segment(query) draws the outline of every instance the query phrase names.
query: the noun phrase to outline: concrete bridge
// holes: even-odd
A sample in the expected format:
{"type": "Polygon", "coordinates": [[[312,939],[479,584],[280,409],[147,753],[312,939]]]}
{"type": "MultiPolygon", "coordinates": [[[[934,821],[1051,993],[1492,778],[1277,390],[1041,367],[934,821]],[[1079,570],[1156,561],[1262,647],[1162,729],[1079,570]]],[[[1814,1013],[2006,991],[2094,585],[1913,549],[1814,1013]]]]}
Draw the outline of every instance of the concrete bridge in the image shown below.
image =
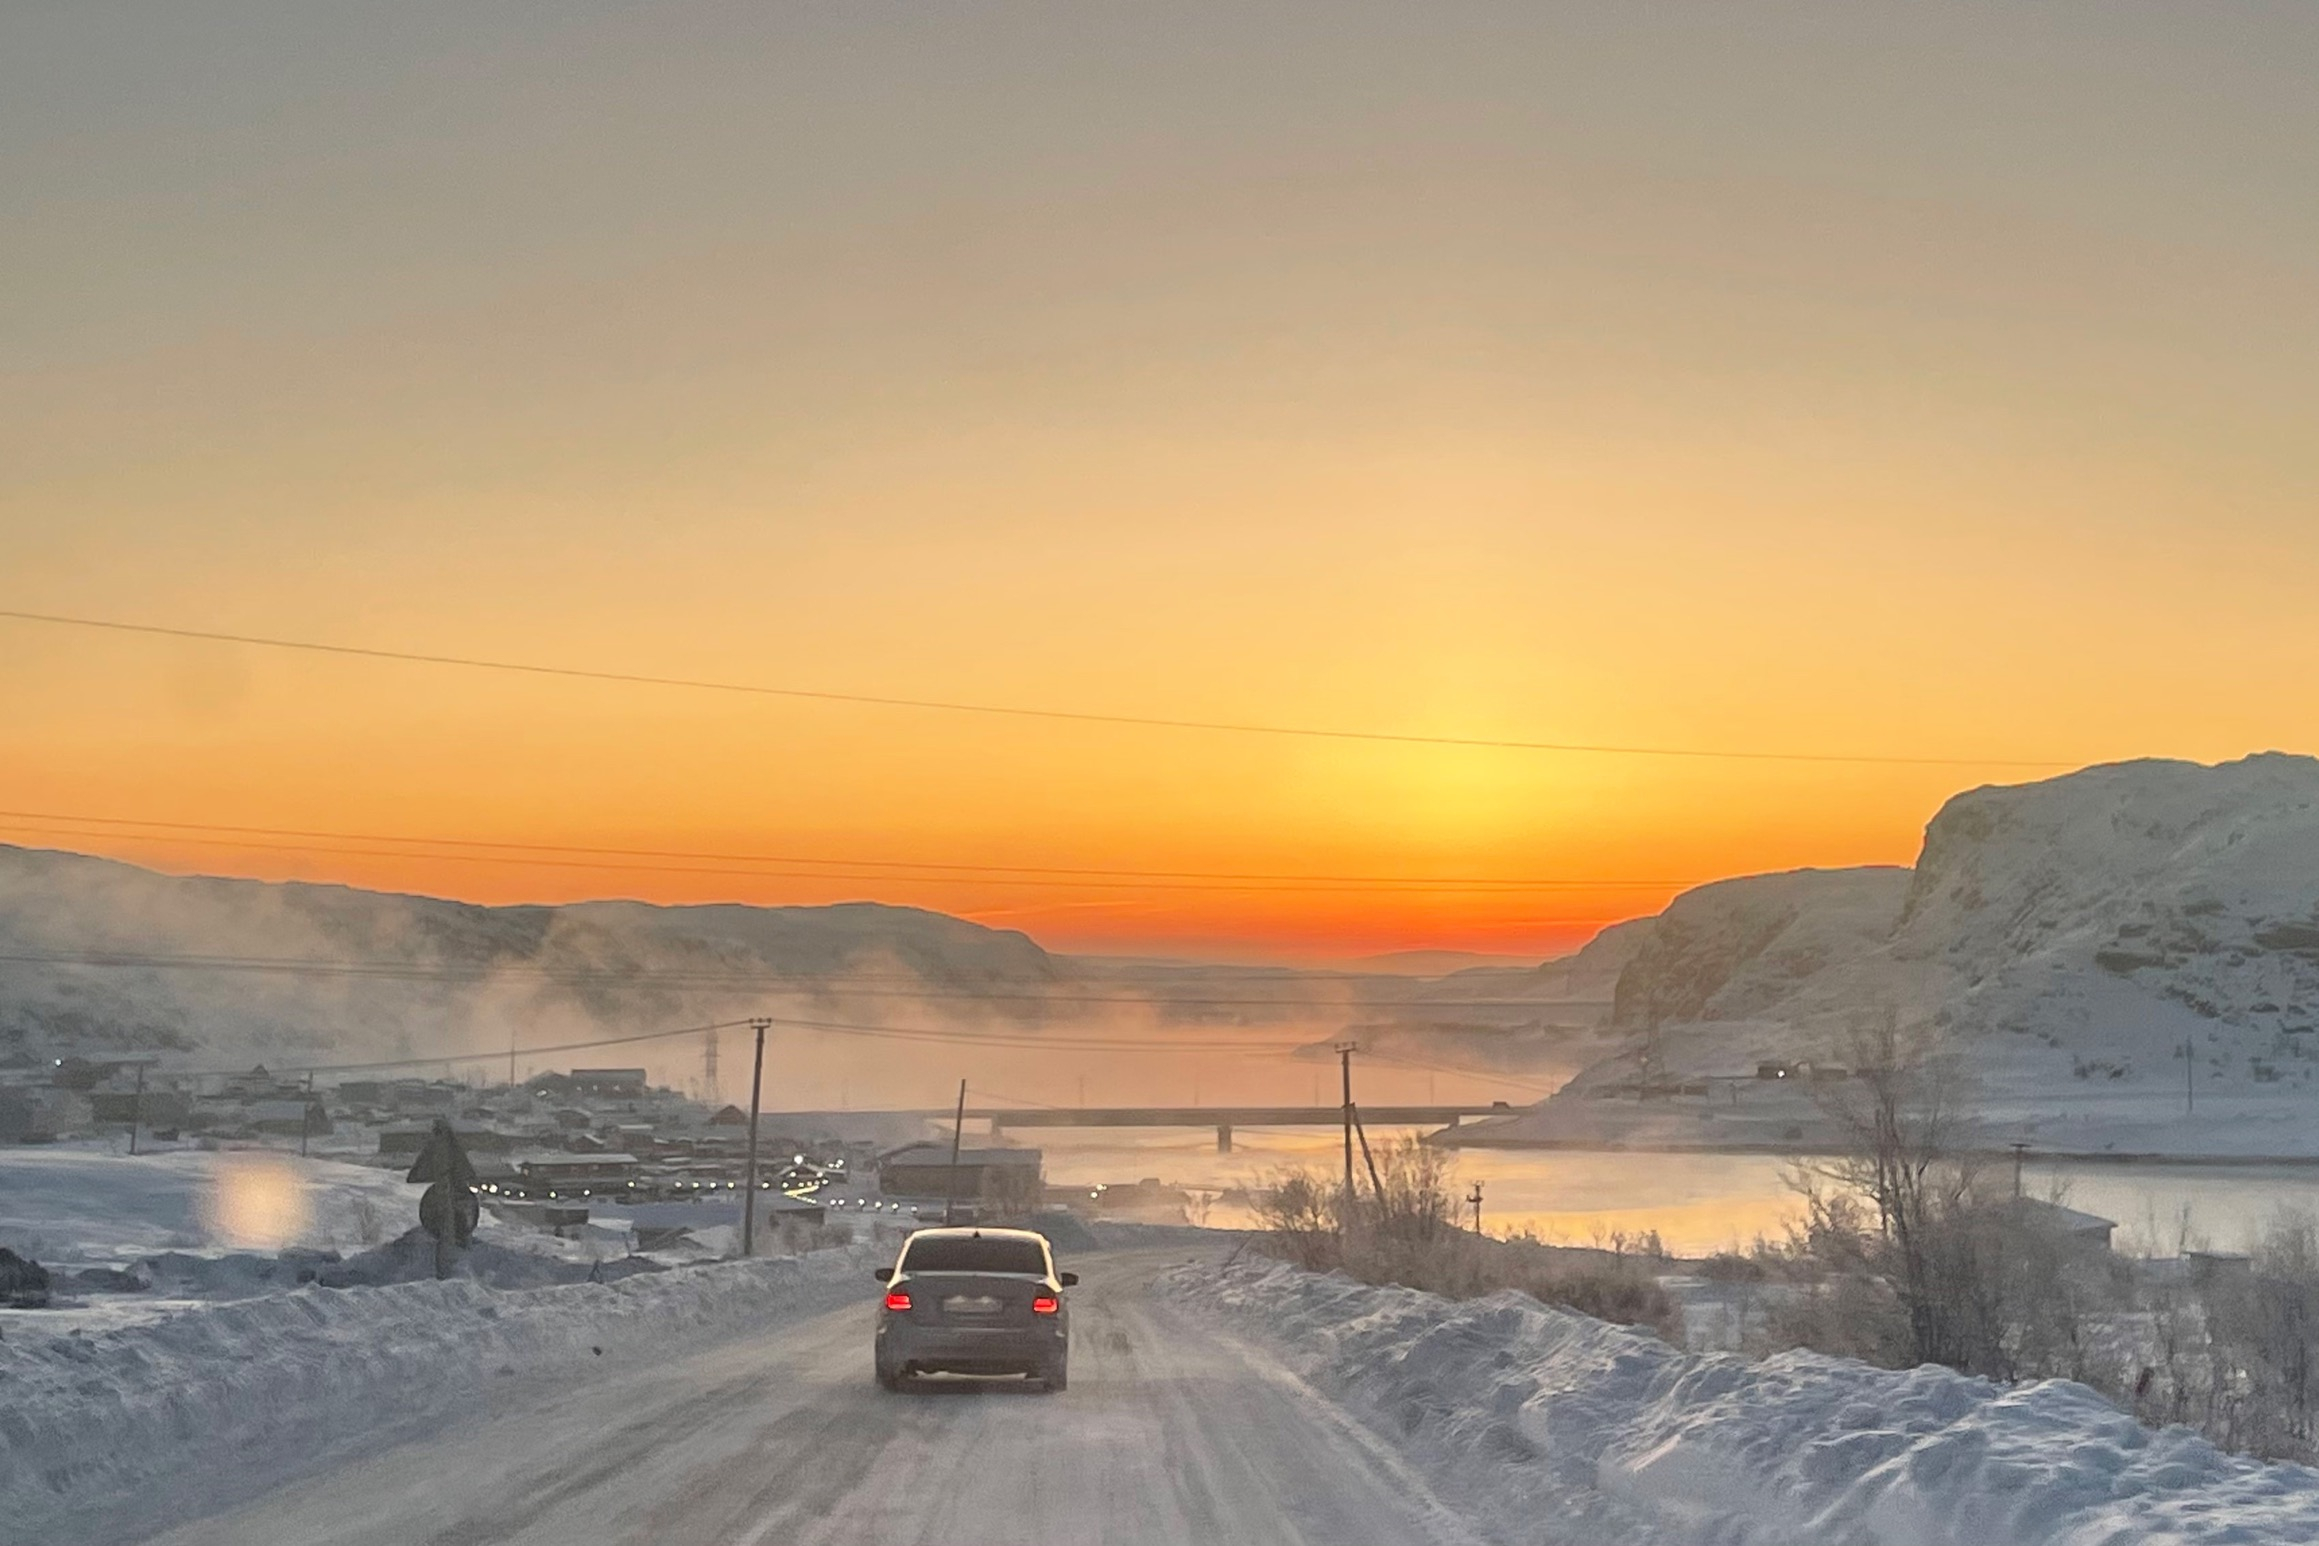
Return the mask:
{"type": "MultiPolygon", "coordinates": [[[[1214,1128],[1218,1152],[1231,1152],[1235,1127],[1336,1127],[1344,1120],[1342,1106],[1290,1105],[1198,1106],[992,1108],[968,1106],[964,1114],[968,1121],[986,1121],[994,1137],[1011,1128],[1214,1128]]],[[[1504,1116],[1516,1108],[1503,1101],[1482,1104],[1358,1105],[1361,1121],[1372,1126],[1455,1127],[1466,1117],[1504,1116]]],[[[953,1108],[904,1111],[847,1113],[856,1117],[897,1117],[949,1122],[955,1115],[953,1108]]],[[[761,1121],[778,1127],[785,1117],[768,1112],[761,1121]]],[[[802,1119],[807,1113],[787,1114],[790,1120],[802,1119]]]]}

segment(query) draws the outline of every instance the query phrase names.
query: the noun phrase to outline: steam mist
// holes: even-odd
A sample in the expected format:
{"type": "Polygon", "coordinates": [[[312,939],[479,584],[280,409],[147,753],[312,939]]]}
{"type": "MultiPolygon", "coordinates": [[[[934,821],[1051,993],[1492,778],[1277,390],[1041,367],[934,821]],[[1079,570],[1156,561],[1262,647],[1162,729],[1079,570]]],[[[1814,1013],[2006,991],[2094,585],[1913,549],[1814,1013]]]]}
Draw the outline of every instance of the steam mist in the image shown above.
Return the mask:
{"type": "Polygon", "coordinates": [[[172,876],[80,855],[0,847],[0,1056],[160,1054],[165,1068],[210,1069],[444,1059],[466,1077],[494,1080],[573,1064],[645,1066],[656,1082],[721,1100],[746,1096],[749,1032],[729,1023],[760,1015],[817,1025],[777,1024],[768,1039],[765,1101],[771,1110],[943,1105],[963,1076],[994,1103],[1334,1101],[1326,1044],[1352,1034],[1379,1055],[1366,1073],[1368,1098],[1534,1099],[1596,1052],[1609,983],[1627,953],[1611,946],[1542,968],[1493,966],[1433,977],[1053,955],[1026,936],[921,910],[861,902],[822,907],[660,906],[625,901],[497,908],[336,886],[172,876]],[[717,1081],[708,1084],[703,1033],[571,1051],[530,1050],[720,1023],[717,1081]]]}

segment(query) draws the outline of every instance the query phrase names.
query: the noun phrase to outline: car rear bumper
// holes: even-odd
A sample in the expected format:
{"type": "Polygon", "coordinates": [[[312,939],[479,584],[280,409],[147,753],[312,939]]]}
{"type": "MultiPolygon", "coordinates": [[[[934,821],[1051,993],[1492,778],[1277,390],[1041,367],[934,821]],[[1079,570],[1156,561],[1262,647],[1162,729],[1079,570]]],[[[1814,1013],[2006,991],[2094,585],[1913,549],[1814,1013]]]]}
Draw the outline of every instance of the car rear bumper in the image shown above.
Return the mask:
{"type": "Polygon", "coordinates": [[[1034,1326],[987,1327],[925,1326],[894,1318],[880,1326],[877,1335],[879,1359],[888,1368],[899,1371],[907,1367],[963,1373],[1034,1372],[1065,1356],[1067,1345],[1067,1326],[1060,1324],[1034,1326]]]}

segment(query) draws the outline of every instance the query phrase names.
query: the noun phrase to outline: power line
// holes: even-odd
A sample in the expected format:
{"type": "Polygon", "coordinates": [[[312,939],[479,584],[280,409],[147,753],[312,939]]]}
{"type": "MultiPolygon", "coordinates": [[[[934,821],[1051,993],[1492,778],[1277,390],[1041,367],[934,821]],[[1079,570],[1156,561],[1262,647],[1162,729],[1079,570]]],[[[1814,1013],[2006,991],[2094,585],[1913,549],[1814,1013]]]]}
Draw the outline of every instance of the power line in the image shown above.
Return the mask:
{"type": "Polygon", "coordinates": [[[790,865],[853,863],[878,867],[880,873],[749,869],[651,863],[622,859],[548,858],[555,853],[619,853],[623,850],[414,837],[344,835],[345,841],[519,850],[515,853],[425,852],[410,848],[351,848],[312,843],[177,835],[200,831],[266,833],[271,829],[0,812],[0,825],[13,832],[68,837],[112,837],[230,849],[529,866],[775,879],[1054,888],[1306,893],[1347,891],[1422,894],[1432,892],[1498,894],[1587,889],[1682,890],[1697,882],[1497,878],[1222,876],[1201,880],[1164,879],[1166,872],[1078,871],[1085,879],[1060,878],[1060,873],[1029,867],[1019,874],[993,866],[928,865],[930,869],[977,869],[980,874],[907,874],[905,861],[794,859],[733,854],[733,860],[790,865]],[[166,828],[166,833],[78,830],[101,822],[113,829],[136,826],[166,828]]]}
{"type": "Polygon", "coordinates": [[[1460,1065],[1440,1063],[1390,1055],[1363,1048],[1361,1054],[1365,1060],[1436,1073],[1450,1074],[1532,1092],[1541,1096],[1552,1095],[1559,1086],[1519,1077],[1490,1073],[1460,1065]]]}
{"type": "MultiPolygon", "coordinates": [[[[523,1058],[682,1037],[748,1025],[759,1018],[774,1026],[834,1035],[1022,1050],[1106,1052],[1239,1052],[1274,1055],[1281,1050],[1276,1042],[1219,1042],[1188,1039],[1081,1038],[1000,1032],[996,1033],[907,1026],[881,1026],[780,1016],[758,1016],[683,1027],[517,1049],[523,1058]]],[[[508,1055],[501,1049],[332,1064],[283,1063],[286,1072],[329,1073],[497,1061],[508,1055]]],[[[246,1071],[237,1069],[162,1070],[176,1077],[218,1077],[246,1071]]]]}
{"type": "Polygon", "coordinates": [[[878,869],[960,871],[1004,876],[1019,874],[1156,879],[1309,882],[1360,884],[1657,887],[1692,887],[1704,883],[1696,880],[1304,874],[1281,872],[1221,872],[875,859],[628,848],[398,834],[359,833],[49,812],[0,811],[0,820],[61,823],[347,841],[644,858],[701,860],[791,865],[839,865],[878,869]]]}
{"type": "Polygon", "coordinates": [[[1153,729],[1375,743],[1578,754],[1828,764],[2047,769],[2077,766],[2069,761],[1996,757],[1941,757],[1751,750],[1635,744],[1568,742],[1437,735],[1139,715],[871,694],[614,671],[370,647],[0,608],[0,619],[140,635],[234,644],[332,656],[608,683],[949,713],[1153,729]]]}
{"type": "Polygon", "coordinates": [[[1199,1039],[1196,1028],[1171,1037],[1078,1037],[1023,1031],[982,1031],[869,1025],[792,1017],[762,1017],[779,1026],[833,1035],[1036,1050],[1100,1052],[1236,1052],[1274,1056],[1282,1050],[1277,1039],[1261,1041],[1223,1041],[1199,1039]]]}
{"type": "MultiPolygon", "coordinates": [[[[384,1070],[498,1060],[507,1054],[503,1051],[458,1053],[334,1064],[283,1064],[284,1071],[304,1074],[384,1070]]],[[[748,1023],[744,1021],[727,1021],[544,1046],[517,1048],[519,1056],[528,1057],[695,1035],[748,1023]]],[[[238,1068],[199,1070],[161,1070],[176,1078],[226,1077],[248,1071],[238,1068]]]]}

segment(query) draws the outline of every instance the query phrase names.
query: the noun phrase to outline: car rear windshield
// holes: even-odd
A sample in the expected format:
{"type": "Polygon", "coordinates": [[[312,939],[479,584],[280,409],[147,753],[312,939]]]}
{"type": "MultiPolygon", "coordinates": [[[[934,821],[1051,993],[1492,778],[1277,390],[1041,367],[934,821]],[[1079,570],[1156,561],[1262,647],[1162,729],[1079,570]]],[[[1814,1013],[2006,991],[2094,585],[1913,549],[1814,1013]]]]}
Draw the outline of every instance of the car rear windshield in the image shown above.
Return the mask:
{"type": "Polygon", "coordinates": [[[1037,1241],[1005,1238],[947,1237],[917,1240],[908,1245],[900,1269],[904,1273],[937,1272],[966,1272],[1044,1274],[1047,1268],[1043,1250],[1037,1241]]]}

